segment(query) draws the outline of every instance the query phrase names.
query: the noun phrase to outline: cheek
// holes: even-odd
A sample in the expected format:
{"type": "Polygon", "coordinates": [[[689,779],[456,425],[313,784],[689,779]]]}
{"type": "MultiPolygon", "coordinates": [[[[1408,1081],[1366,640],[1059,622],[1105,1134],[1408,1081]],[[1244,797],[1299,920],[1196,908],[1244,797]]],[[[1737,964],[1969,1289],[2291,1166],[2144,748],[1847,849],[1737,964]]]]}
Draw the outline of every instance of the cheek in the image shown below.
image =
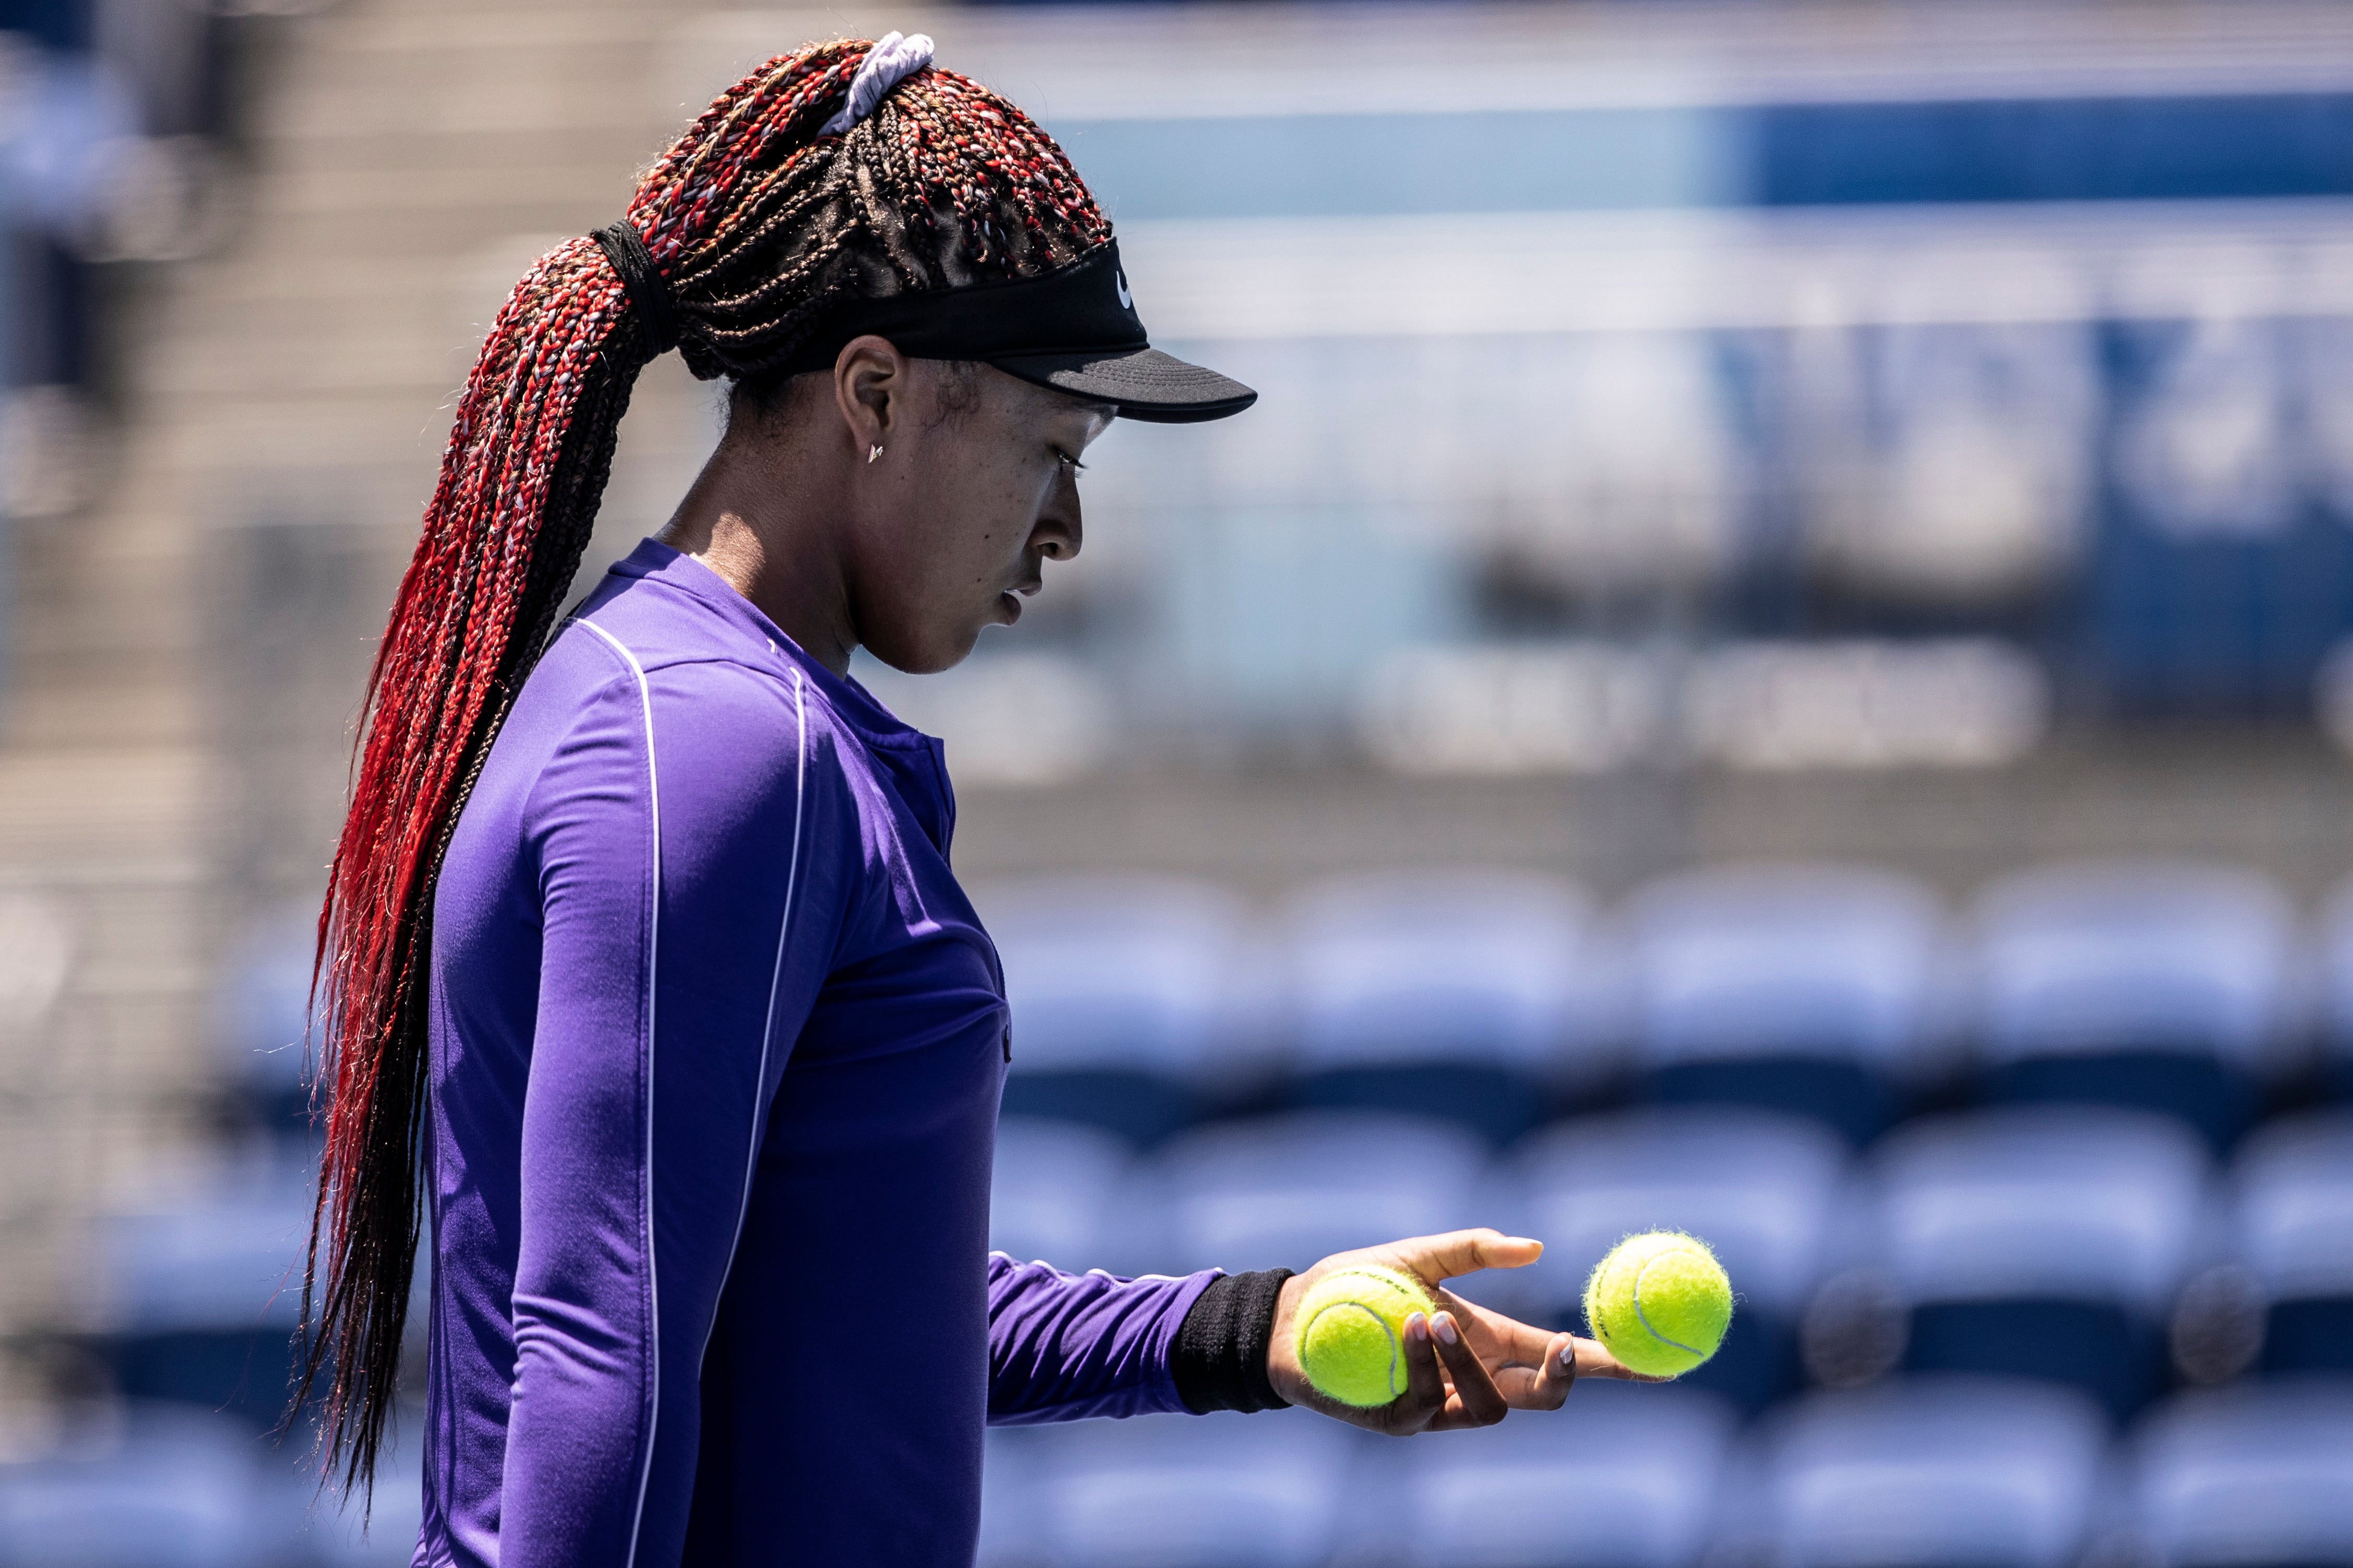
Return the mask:
{"type": "Polygon", "coordinates": [[[1011,497],[967,489],[936,493],[925,509],[924,525],[912,531],[897,574],[911,600],[935,605],[969,605],[978,590],[993,600],[994,591],[1006,587],[1017,566],[1028,536],[1030,511],[1011,497]]]}
{"type": "Polygon", "coordinates": [[[999,585],[1018,563],[1039,510],[1037,500],[1010,481],[975,487],[950,500],[941,514],[944,524],[937,545],[941,561],[955,563],[955,574],[967,584],[983,578],[999,585]]]}

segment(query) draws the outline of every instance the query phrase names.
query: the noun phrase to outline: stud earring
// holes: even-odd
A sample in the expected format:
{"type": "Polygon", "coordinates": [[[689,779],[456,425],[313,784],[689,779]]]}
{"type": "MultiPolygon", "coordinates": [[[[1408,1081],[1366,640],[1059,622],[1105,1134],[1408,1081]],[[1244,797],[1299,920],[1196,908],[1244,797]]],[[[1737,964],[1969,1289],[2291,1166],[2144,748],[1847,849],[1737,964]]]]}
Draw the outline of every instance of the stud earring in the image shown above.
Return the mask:
{"type": "Polygon", "coordinates": [[[884,449],[881,444],[871,446],[868,457],[870,466],[880,458],[884,449]]]}

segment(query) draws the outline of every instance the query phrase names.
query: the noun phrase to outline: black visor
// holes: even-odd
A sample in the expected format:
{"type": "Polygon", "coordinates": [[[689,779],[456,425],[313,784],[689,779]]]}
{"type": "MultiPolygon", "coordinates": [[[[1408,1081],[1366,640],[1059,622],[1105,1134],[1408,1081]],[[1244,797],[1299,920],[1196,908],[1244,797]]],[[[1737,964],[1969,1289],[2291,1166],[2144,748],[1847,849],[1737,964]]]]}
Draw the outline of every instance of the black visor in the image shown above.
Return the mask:
{"type": "Polygon", "coordinates": [[[1103,243],[1074,261],[1038,278],[853,301],[828,312],[822,326],[785,367],[790,374],[830,368],[844,345],[860,335],[879,335],[913,357],[982,361],[1024,380],[1114,406],[1122,416],[1154,422],[1190,422],[1219,418],[1249,408],[1258,394],[1236,381],[1151,348],[1132,299],[1113,240],[1103,243]]]}

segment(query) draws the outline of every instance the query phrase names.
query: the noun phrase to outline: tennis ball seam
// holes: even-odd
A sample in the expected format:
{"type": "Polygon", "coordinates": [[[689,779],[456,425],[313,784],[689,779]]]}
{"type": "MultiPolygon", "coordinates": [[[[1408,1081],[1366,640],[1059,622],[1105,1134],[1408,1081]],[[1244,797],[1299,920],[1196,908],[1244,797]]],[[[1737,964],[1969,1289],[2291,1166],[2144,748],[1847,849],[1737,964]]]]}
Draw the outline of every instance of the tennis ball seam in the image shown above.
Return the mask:
{"type": "Polygon", "coordinates": [[[1398,1398],[1410,1381],[1404,1363],[1403,1320],[1416,1310],[1429,1315],[1437,1309],[1428,1287],[1416,1277],[1388,1266],[1366,1264],[1335,1269],[1312,1286],[1293,1333],[1297,1354],[1313,1384],[1325,1396],[1362,1408],[1376,1408],[1398,1398]],[[1357,1331],[1335,1325],[1331,1314],[1339,1307],[1354,1308],[1356,1316],[1336,1322],[1371,1323],[1380,1331],[1362,1346],[1368,1352],[1377,1344],[1378,1373],[1373,1371],[1374,1355],[1366,1355],[1354,1377],[1378,1377],[1370,1386],[1347,1386],[1348,1375],[1333,1376],[1337,1368],[1318,1369],[1309,1349],[1319,1341],[1328,1345],[1332,1335],[1357,1331]],[[1353,1284],[1365,1293],[1360,1297],[1345,1293],[1353,1284]],[[1336,1299],[1317,1300],[1335,1293],[1336,1299]]]}
{"type": "Polygon", "coordinates": [[[1713,1353],[1672,1338],[1656,1326],[1644,1310],[1641,1300],[1641,1281],[1660,1258],[1654,1258],[1648,1260],[1637,1270],[1630,1287],[1631,1302],[1637,1318],[1644,1329],[1662,1342],[1692,1354],[1705,1357],[1713,1353]]]}
{"type": "Polygon", "coordinates": [[[1379,1314],[1365,1302],[1345,1300],[1324,1303],[1308,1319],[1302,1331],[1303,1336],[1314,1325],[1335,1311],[1353,1310],[1372,1321],[1388,1342],[1390,1352],[1384,1372],[1385,1382],[1392,1400],[1403,1390],[1398,1375],[1402,1355],[1402,1344],[1398,1335],[1379,1314]]]}
{"type": "MultiPolygon", "coordinates": [[[[1680,1285],[1672,1272],[1699,1259],[1715,1277],[1726,1328],[1739,1299],[1705,1240],[1676,1229],[1628,1234],[1598,1262],[1588,1279],[1583,1306],[1592,1331],[1620,1361],[1641,1372],[1676,1377],[1712,1359],[1723,1342],[1720,1328],[1714,1343],[1704,1348],[1662,1333],[1652,1311],[1662,1311],[1667,1321],[1678,1321],[1683,1314],[1656,1299],[1657,1287],[1667,1286],[1671,1296],[1680,1285]],[[1669,1268],[1653,1284],[1653,1299],[1645,1303],[1641,1284],[1654,1268],[1669,1268]],[[1661,1354],[1684,1365],[1662,1364],[1661,1354]],[[1641,1343],[1630,1342],[1629,1336],[1639,1336],[1641,1343]]],[[[1706,1327],[1704,1318],[1677,1327],[1684,1333],[1706,1327]]]]}

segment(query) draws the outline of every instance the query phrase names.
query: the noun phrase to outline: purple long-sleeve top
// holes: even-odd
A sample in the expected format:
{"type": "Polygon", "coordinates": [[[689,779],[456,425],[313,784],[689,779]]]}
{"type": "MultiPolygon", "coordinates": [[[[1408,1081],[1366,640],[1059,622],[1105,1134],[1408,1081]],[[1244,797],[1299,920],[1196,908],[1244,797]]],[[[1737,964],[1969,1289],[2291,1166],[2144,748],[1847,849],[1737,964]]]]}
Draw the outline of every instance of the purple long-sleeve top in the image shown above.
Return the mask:
{"type": "Polygon", "coordinates": [[[500,733],[451,839],[435,900],[430,979],[433,1282],[420,1564],[645,1568],[681,1563],[963,1564],[975,1549],[984,1425],[1181,1409],[1169,1363],[1181,1321],[1214,1275],[1125,1280],[1011,1261],[986,1245],[993,1136],[1010,1034],[998,962],[947,860],[955,809],[939,745],[818,664],[701,563],[649,541],[612,573],[552,644],[500,733]]]}

